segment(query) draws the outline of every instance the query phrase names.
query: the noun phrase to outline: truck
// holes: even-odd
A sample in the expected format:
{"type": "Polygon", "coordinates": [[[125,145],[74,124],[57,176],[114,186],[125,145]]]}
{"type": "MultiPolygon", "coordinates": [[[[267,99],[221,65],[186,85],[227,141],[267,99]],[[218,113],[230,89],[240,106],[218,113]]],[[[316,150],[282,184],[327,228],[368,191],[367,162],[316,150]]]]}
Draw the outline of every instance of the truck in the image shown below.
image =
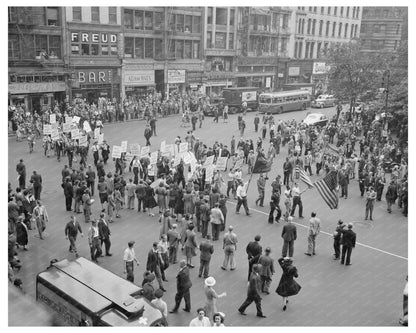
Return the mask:
{"type": "Polygon", "coordinates": [[[258,101],[260,93],[262,92],[260,88],[256,87],[238,87],[236,88],[229,88],[223,89],[222,95],[224,99],[224,103],[229,106],[229,113],[236,113],[242,111],[242,106],[243,102],[247,102],[247,109],[251,109],[252,111],[257,110],[258,106],[258,101]]]}
{"type": "Polygon", "coordinates": [[[82,257],[72,260],[64,259],[53,263],[44,271],[39,273],[36,278],[36,301],[46,306],[54,316],[54,321],[64,326],[168,326],[166,319],[161,312],[142,295],[142,288],[119,276],[82,257]]]}

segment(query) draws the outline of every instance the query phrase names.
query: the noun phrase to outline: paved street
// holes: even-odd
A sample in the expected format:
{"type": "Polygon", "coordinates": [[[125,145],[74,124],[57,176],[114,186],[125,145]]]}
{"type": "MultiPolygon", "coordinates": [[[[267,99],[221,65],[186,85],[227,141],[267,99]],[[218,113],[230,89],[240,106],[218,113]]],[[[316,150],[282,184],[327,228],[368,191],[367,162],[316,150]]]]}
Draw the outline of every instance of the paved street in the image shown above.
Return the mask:
{"type": "MultiPolygon", "coordinates": [[[[256,181],[259,175],[254,175],[248,194],[252,216],[235,215],[234,210],[235,201],[231,200],[228,205],[227,225],[233,225],[239,240],[237,251],[237,271],[224,271],[220,269],[223,258],[222,241],[214,242],[215,250],[211,263],[210,273],[218,281],[214,289],[218,292],[227,291],[227,296],[218,301],[218,309],[226,314],[225,326],[396,326],[402,313],[402,293],[408,271],[408,223],[395,204],[392,215],[387,213],[385,199],[375,204],[374,221],[364,221],[365,200],[360,197],[357,180],[352,180],[349,188],[350,194],[348,199],[340,199],[339,210],[330,210],[314,188],[302,194],[305,220],[295,217],[299,237],[295,243],[294,264],[299,270],[298,283],[303,287],[298,295],[290,299],[287,312],[282,312],[282,299],[274,292],[280,279],[281,270],[277,262],[282,248],[281,225],[267,223],[271,182],[277,174],[282,174],[282,163],[287,154],[287,147],[283,147],[280,154],[275,160],[266,187],[265,208],[256,207],[254,202],[257,196],[256,181]],[[262,235],[261,246],[271,246],[276,269],[270,294],[263,297],[263,308],[267,319],[256,318],[254,303],[246,310],[247,316],[238,315],[237,309],[244,300],[246,294],[248,265],[245,250],[247,244],[257,234],[262,235]],[[352,254],[352,266],[344,266],[333,260],[332,234],[340,217],[345,223],[353,221],[358,243],[352,254]],[[304,255],[307,245],[306,225],[313,210],[321,220],[321,233],[317,239],[317,256],[309,257],[304,255]]],[[[30,231],[29,251],[18,250],[24,268],[16,275],[22,279],[26,293],[35,298],[35,275],[47,267],[51,259],[72,258],[73,254],[68,253],[68,243],[64,235],[64,226],[69,220],[69,213],[65,211],[65,201],[60,183],[62,166],[68,161],[64,158],[60,163],[54,158],[46,158],[41,151],[41,141],[36,144],[35,153],[29,154],[26,142],[16,142],[14,138],[9,138],[8,165],[8,178],[13,188],[17,187],[15,167],[21,157],[25,161],[28,180],[34,169],[43,177],[42,199],[48,211],[50,222],[47,226],[45,241],[35,237],[36,231],[30,231]]],[[[141,264],[135,272],[135,282],[141,284],[148,251],[159,234],[159,224],[156,217],[150,218],[146,214],[122,210],[122,218],[111,224],[113,257],[105,257],[100,260],[100,265],[119,275],[123,273],[123,252],[129,240],[136,240],[135,249],[141,264]]],[[[197,129],[195,135],[210,147],[215,140],[230,145],[231,134],[239,137],[236,115],[230,115],[228,123],[213,123],[212,118],[206,117],[202,129],[197,129]]],[[[124,140],[142,145],[146,142],[143,135],[145,123],[140,120],[125,123],[104,124],[105,138],[110,145],[119,145],[124,140]]],[[[170,326],[187,326],[196,315],[196,308],[204,305],[203,280],[198,278],[199,256],[193,259],[196,266],[191,272],[193,286],[191,290],[192,310],[189,314],[180,310],[178,314],[167,316],[170,326]]],[[[180,117],[172,116],[157,121],[157,137],[151,137],[152,151],[158,149],[162,140],[172,144],[177,134],[184,138],[188,129],[180,127],[180,117]]],[[[179,265],[172,265],[167,270],[167,291],[164,296],[169,309],[173,307],[176,288],[175,276],[179,265]]],[[[254,113],[248,113],[246,119],[246,138],[257,139],[253,123],[254,113]]],[[[275,119],[303,119],[309,110],[276,115],[275,119]]],[[[79,237],[77,243],[81,255],[89,258],[88,240],[79,237]]],[[[96,193],[93,208],[93,217],[97,217],[101,207],[96,193]]],[[[86,237],[88,228],[81,213],[78,217],[86,237]]],[[[330,115],[334,112],[332,108],[317,111],[330,115]]],[[[112,161],[105,170],[114,172],[112,161]]],[[[301,189],[306,187],[300,182],[301,189]]],[[[313,182],[318,176],[312,176],[313,182]]]]}

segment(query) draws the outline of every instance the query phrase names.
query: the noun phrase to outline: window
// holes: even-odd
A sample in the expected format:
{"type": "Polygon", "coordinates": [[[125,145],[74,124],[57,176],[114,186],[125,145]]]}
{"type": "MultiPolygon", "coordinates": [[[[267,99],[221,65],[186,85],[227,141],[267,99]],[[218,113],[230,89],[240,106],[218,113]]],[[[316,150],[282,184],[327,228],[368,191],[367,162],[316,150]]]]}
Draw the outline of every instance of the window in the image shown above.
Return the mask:
{"type": "Polygon", "coordinates": [[[61,57],[61,37],[59,36],[55,36],[49,35],[48,37],[49,41],[48,54],[50,59],[56,59],[56,58],[60,59],[61,57]]]}
{"type": "Polygon", "coordinates": [[[8,36],[8,56],[10,59],[15,58],[19,59],[21,55],[20,51],[19,40],[18,35],[14,35],[10,34],[8,36]]]}
{"type": "Polygon", "coordinates": [[[227,9],[225,8],[218,8],[217,6],[216,11],[216,25],[226,25],[227,23],[227,9]]]}
{"type": "Polygon", "coordinates": [[[112,24],[117,24],[117,7],[109,7],[109,23],[112,24]]]}
{"type": "Polygon", "coordinates": [[[326,26],[326,31],[325,35],[328,36],[329,36],[330,22],[331,21],[327,21],[326,26]]]}
{"type": "Polygon", "coordinates": [[[234,26],[235,20],[235,11],[234,9],[230,9],[229,25],[232,26],[234,26]]]}
{"type": "Polygon", "coordinates": [[[184,54],[184,58],[187,59],[192,59],[192,41],[188,40],[186,40],[185,43],[184,54]]]}
{"type": "Polygon", "coordinates": [[[310,47],[310,58],[314,58],[314,50],[315,42],[311,42],[310,47]]]}
{"type": "Polygon", "coordinates": [[[317,13],[317,7],[313,7],[313,12],[316,13],[317,13]]]}
{"type": "Polygon", "coordinates": [[[35,52],[36,58],[40,59],[46,56],[48,47],[47,44],[47,36],[45,35],[35,35],[35,52]]]}
{"type": "Polygon", "coordinates": [[[309,12],[312,12],[312,7],[309,7],[309,12]]]}
{"type": "Polygon", "coordinates": [[[346,23],[345,26],[344,34],[344,38],[347,38],[348,27],[348,23],[346,23]]]}
{"type": "Polygon", "coordinates": [[[180,32],[183,32],[184,30],[184,15],[180,14],[177,14],[176,17],[176,30],[180,32]]]}
{"type": "Polygon", "coordinates": [[[163,16],[162,12],[154,12],[154,30],[162,30],[163,24],[163,16]]]}
{"type": "Polygon", "coordinates": [[[133,29],[133,10],[124,10],[124,26],[129,29],[133,29]]]}
{"type": "Polygon", "coordinates": [[[195,59],[199,59],[200,57],[200,42],[198,41],[194,41],[193,44],[193,58],[195,59]]]}
{"type": "Polygon", "coordinates": [[[356,8],[354,5],[352,12],[352,18],[355,18],[356,8]]]}
{"type": "Polygon", "coordinates": [[[330,15],[331,13],[331,9],[330,5],[327,9],[327,14],[330,15]]]}
{"type": "Polygon", "coordinates": [[[334,14],[336,17],[337,13],[337,8],[339,7],[334,7],[334,14]]]}
{"type": "Polygon", "coordinates": [[[339,23],[338,36],[339,37],[341,37],[342,27],[342,23],[339,23]]]}
{"type": "Polygon", "coordinates": [[[311,25],[312,21],[311,19],[308,19],[307,34],[310,34],[311,29],[311,25]]]}
{"type": "Polygon", "coordinates": [[[191,32],[192,28],[192,16],[190,15],[185,15],[185,23],[184,32],[189,33],[191,32]]]}
{"type": "Polygon", "coordinates": [[[201,31],[201,17],[199,16],[193,16],[193,25],[192,32],[195,33],[200,33],[201,31]]]}
{"type": "Polygon", "coordinates": [[[234,34],[230,33],[229,34],[228,45],[228,49],[234,49],[234,34]]]}
{"type": "Polygon", "coordinates": [[[324,8],[325,7],[321,6],[321,10],[320,13],[323,14],[324,14],[324,8]]]}
{"type": "Polygon", "coordinates": [[[323,20],[320,20],[319,27],[319,36],[322,36],[323,22],[323,20]]]}
{"type": "Polygon", "coordinates": [[[349,17],[350,7],[347,7],[346,13],[346,17],[349,17]]]}
{"type": "Polygon", "coordinates": [[[162,59],[163,57],[163,40],[161,39],[155,39],[155,59],[162,59]]]}
{"type": "Polygon", "coordinates": [[[289,20],[289,15],[285,14],[284,14],[282,18],[283,20],[282,24],[282,28],[284,29],[288,28],[289,20]]]}
{"type": "Polygon", "coordinates": [[[294,53],[294,58],[297,58],[298,44],[298,42],[295,42],[294,53]]]}
{"type": "Polygon", "coordinates": [[[130,37],[125,37],[124,42],[124,56],[127,58],[132,58],[134,53],[134,38],[130,37]]]}
{"type": "Polygon", "coordinates": [[[100,8],[98,7],[91,7],[91,21],[95,23],[99,23],[100,21],[100,8]]]}
{"type": "Polygon", "coordinates": [[[304,34],[305,20],[304,18],[302,21],[302,34],[304,34]]]}
{"type": "Polygon", "coordinates": [[[305,53],[305,58],[308,58],[309,54],[309,49],[310,43],[308,42],[306,42],[305,53]]]}
{"type": "Polygon", "coordinates": [[[354,28],[354,24],[352,24],[351,27],[350,34],[350,38],[353,38],[354,28]]]}
{"type": "Polygon", "coordinates": [[[330,43],[326,42],[324,44],[324,52],[326,55],[329,45],[329,44],[330,43]]]}
{"type": "Polygon", "coordinates": [[[302,58],[302,54],[303,42],[299,42],[299,51],[298,49],[299,53],[298,54],[298,58],[302,58]]]}
{"type": "Polygon", "coordinates": [[[145,30],[153,30],[153,12],[147,12],[146,10],[145,15],[145,21],[144,19],[145,26],[145,30]]]}
{"type": "MultiPolygon", "coordinates": [[[[138,58],[143,59],[144,57],[144,39],[142,38],[135,38],[135,58],[138,58]]],[[[173,40],[172,43],[173,45],[173,40]]]]}
{"type": "Polygon", "coordinates": [[[213,47],[212,42],[212,33],[211,31],[207,31],[207,48],[211,48],[213,47]]]}
{"type": "Polygon", "coordinates": [[[298,24],[298,33],[301,33],[302,21],[302,19],[299,19],[298,24]]]}
{"type": "Polygon", "coordinates": [[[357,7],[356,14],[356,18],[359,18],[359,13],[360,9],[361,8],[357,7]]]}
{"type": "Polygon", "coordinates": [[[146,38],[145,41],[145,58],[153,58],[154,56],[153,48],[154,44],[153,41],[155,40],[148,38],[146,38]]]}
{"type": "Polygon", "coordinates": [[[212,23],[213,7],[208,7],[207,12],[207,24],[212,24],[212,23]]]}
{"type": "Polygon", "coordinates": [[[312,30],[312,35],[315,35],[316,19],[313,19],[312,30]]]}
{"type": "Polygon", "coordinates": [[[354,30],[354,38],[358,37],[357,36],[357,29],[358,25],[359,24],[355,25],[354,30]]]}
{"type": "Polygon", "coordinates": [[[396,39],[394,45],[394,50],[397,50],[399,43],[398,39],[397,41],[396,39]]]}
{"type": "Polygon", "coordinates": [[[336,26],[336,22],[333,22],[332,35],[332,37],[335,37],[336,26]]]}
{"type": "Polygon", "coordinates": [[[345,7],[341,7],[340,12],[340,16],[343,16],[344,8],[345,7]]]}
{"type": "Polygon", "coordinates": [[[59,26],[60,24],[59,15],[59,11],[58,7],[47,7],[46,15],[47,25],[50,26],[59,26]]]}
{"type": "Polygon", "coordinates": [[[396,29],[396,34],[400,34],[400,29],[401,25],[399,24],[397,24],[396,29]]]}
{"type": "Polygon", "coordinates": [[[17,14],[17,7],[8,7],[8,22],[10,23],[17,22],[18,15],[17,14]]]}
{"type": "Polygon", "coordinates": [[[282,52],[286,52],[287,50],[287,42],[288,44],[287,38],[282,38],[281,41],[281,47],[280,51],[282,52]]]}
{"type": "Polygon", "coordinates": [[[178,59],[182,59],[183,57],[184,41],[176,40],[175,41],[175,58],[178,59]]]}
{"type": "Polygon", "coordinates": [[[226,33],[218,32],[217,32],[215,36],[215,48],[219,48],[224,49],[226,48],[226,33]]]}
{"type": "Polygon", "coordinates": [[[141,11],[136,10],[134,13],[134,29],[136,29],[143,30],[144,28],[144,16],[143,18],[144,13],[145,12],[141,11]]]}
{"type": "Polygon", "coordinates": [[[322,43],[320,42],[318,42],[317,45],[317,58],[320,58],[321,54],[321,47],[322,43]]]}
{"type": "Polygon", "coordinates": [[[90,44],[81,44],[81,55],[90,55],[90,44]]]}
{"type": "Polygon", "coordinates": [[[73,14],[73,20],[80,21],[81,21],[82,17],[81,7],[74,7],[72,8],[73,14]]]}
{"type": "Polygon", "coordinates": [[[380,25],[376,24],[377,25],[373,25],[373,33],[379,33],[380,31],[380,25]]]}
{"type": "Polygon", "coordinates": [[[35,57],[35,53],[34,36],[32,35],[21,35],[22,41],[22,58],[25,59],[34,59],[35,57]]]}

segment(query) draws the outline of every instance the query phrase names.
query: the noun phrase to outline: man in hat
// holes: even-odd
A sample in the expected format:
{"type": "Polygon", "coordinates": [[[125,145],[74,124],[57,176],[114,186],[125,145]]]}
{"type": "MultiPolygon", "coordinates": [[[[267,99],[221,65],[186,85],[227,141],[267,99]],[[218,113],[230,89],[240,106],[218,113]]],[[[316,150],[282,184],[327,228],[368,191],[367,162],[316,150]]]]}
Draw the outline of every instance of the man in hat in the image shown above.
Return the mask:
{"type": "Polygon", "coordinates": [[[294,253],[294,242],[297,238],[297,230],[296,226],[292,223],[293,219],[293,217],[289,216],[287,220],[287,221],[283,227],[281,237],[283,238],[282,257],[286,257],[289,251],[289,257],[293,257],[294,253]]]}
{"type": "Polygon", "coordinates": [[[250,280],[250,276],[252,272],[252,270],[253,264],[257,263],[259,258],[262,253],[262,247],[259,243],[260,239],[261,241],[261,237],[260,235],[256,235],[254,239],[254,241],[248,243],[248,244],[246,248],[246,252],[248,256],[249,267],[248,274],[248,280],[250,280]]]}
{"type": "Polygon", "coordinates": [[[210,240],[211,239],[210,235],[206,235],[206,240],[202,241],[200,245],[199,244],[200,254],[200,264],[199,273],[198,277],[201,278],[203,274],[206,279],[209,275],[209,266],[211,258],[212,253],[214,252],[214,248],[210,240]]]}
{"type": "Polygon", "coordinates": [[[253,301],[255,302],[257,311],[257,316],[263,318],[267,317],[263,314],[261,304],[261,298],[260,294],[262,282],[259,273],[261,265],[255,264],[253,266],[253,270],[250,276],[247,292],[247,297],[243,304],[238,308],[238,312],[242,315],[246,315],[245,310],[253,301]]]}
{"type": "Polygon", "coordinates": [[[342,251],[341,264],[349,265],[351,265],[350,260],[351,258],[352,248],[354,248],[356,243],[356,234],[353,230],[352,232],[353,225],[352,223],[348,223],[348,228],[347,230],[343,230],[342,237],[342,251]],[[346,260],[345,258],[346,255],[346,260]]]}
{"type": "Polygon", "coordinates": [[[377,195],[372,186],[371,185],[365,195],[366,201],[365,220],[369,219],[368,218],[368,215],[370,215],[370,220],[373,220],[372,215],[374,206],[374,202],[376,198],[377,195]]]}
{"type": "Polygon", "coordinates": [[[173,309],[168,312],[173,313],[177,313],[179,307],[182,299],[183,297],[185,301],[185,307],[183,310],[189,313],[191,309],[190,288],[192,287],[192,283],[190,279],[189,272],[189,268],[187,267],[186,260],[180,260],[179,270],[176,278],[177,280],[177,292],[175,296],[175,305],[173,309]]]}
{"type": "Polygon", "coordinates": [[[23,162],[23,159],[20,159],[20,161],[16,166],[16,171],[18,174],[19,188],[23,190],[24,189],[26,188],[26,184],[25,186],[26,180],[26,168],[23,162]]]}
{"type": "Polygon", "coordinates": [[[88,238],[90,249],[91,256],[91,260],[97,263],[99,263],[98,262],[97,258],[101,256],[102,252],[100,244],[99,233],[99,229],[97,225],[97,221],[93,219],[92,222],[91,220],[92,224],[90,227],[88,231],[88,238]]]}
{"type": "Polygon", "coordinates": [[[335,231],[333,235],[334,243],[334,252],[335,250],[334,256],[334,260],[338,260],[340,259],[342,235],[343,234],[345,225],[344,224],[342,220],[340,219],[338,222],[338,224],[335,231]]]}
{"type": "Polygon", "coordinates": [[[316,213],[312,211],[311,215],[311,219],[309,220],[308,239],[308,249],[306,253],[305,254],[309,256],[315,255],[316,238],[320,231],[320,219],[316,217],[316,213]]]}
{"type": "Polygon", "coordinates": [[[112,253],[110,253],[110,249],[111,245],[110,237],[111,233],[107,222],[105,219],[105,215],[102,211],[100,214],[100,218],[98,222],[99,234],[100,240],[100,244],[101,248],[104,242],[105,246],[105,250],[106,256],[112,256],[112,253]]]}
{"type": "Polygon", "coordinates": [[[271,247],[266,247],[265,252],[265,254],[260,256],[258,263],[259,263],[260,269],[259,273],[262,281],[262,286],[261,290],[266,294],[269,294],[269,290],[272,279],[272,275],[275,273],[274,266],[274,262],[273,257],[272,259],[270,255],[271,251],[271,247]]]}
{"type": "Polygon", "coordinates": [[[154,242],[152,247],[148,253],[147,263],[146,266],[146,270],[151,272],[154,273],[157,280],[159,284],[159,288],[164,291],[166,291],[163,286],[162,277],[162,267],[164,266],[163,259],[162,259],[160,251],[158,249],[158,243],[154,242]]]}
{"type": "Polygon", "coordinates": [[[76,217],[73,215],[71,215],[71,221],[69,221],[66,225],[65,229],[65,233],[66,239],[68,239],[70,243],[69,252],[74,252],[77,258],[78,257],[79,257],[75,244],[78,232],[79,231],[82,237],[84,236],[80,225],[78,221],[76,221],[76,217]]]}
{"type": "Polygon", "coordinates": [[[223,263],[220,269],[227,270],[228,264],[229,262],[230,266],[230,270],[235,270],[236,266],[234,258],[235,251],[237,250],[237,243],[238,241],[237,236],[233,231],[233,226],[230,225],[228,228],[228,232],[224,234],[223,243],[224,255],[225,255],[223,263]]]}
{"type": "Polygon", "coordinates": [[[263,207],[265,191],[265,187],[266,181],[262,173],[261,173],[258,180],[257,179],[257,184],[259,196],[256,200],[255,202],[256,206],[259,205],[261,206],[259,207],[263,207]]]}
{"type": "Polygon", "coordinates": [[[131,241],[129,242],[128,243],[128,247],[125,249],[123,258],[124,262],[124,273],[127,274],[127,280],[134,282],[134,275],[133,266],[135,260],[138,267],[139,266],[139,262],[137,258],[136,257],[135,252],[133,247],[135,243],[135,241],[131,241]]]}
{"type": "Polygon", "coordinates": [[[177,264],[177,251],[180,238],[180,234],[177,230],[177,224],[172,224],[172,229],[168,230],[167,234],[167,238],[169,245],[169,262],[173,264],[177,264]]]}

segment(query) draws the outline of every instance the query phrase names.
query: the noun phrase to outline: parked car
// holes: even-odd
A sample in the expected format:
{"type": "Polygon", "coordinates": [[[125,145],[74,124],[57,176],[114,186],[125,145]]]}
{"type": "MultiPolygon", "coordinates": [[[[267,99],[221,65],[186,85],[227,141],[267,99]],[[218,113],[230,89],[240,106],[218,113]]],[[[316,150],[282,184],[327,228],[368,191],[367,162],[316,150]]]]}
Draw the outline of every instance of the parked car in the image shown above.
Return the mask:
{"type": "Polygon", "coordinates": [[[337,102],[336,98],[332,95],[321,95],[311,103],[311,107],[318,108],[331,107],[335,106],[337,102]]]}
{"type": "Polygon", "coordinates": [[[323,114],[319,113],[312,113],[308,115],[307,116],[302,122],[309,126],[325,126],[328,122],[329,120],[327,116],[323,114]]]}

